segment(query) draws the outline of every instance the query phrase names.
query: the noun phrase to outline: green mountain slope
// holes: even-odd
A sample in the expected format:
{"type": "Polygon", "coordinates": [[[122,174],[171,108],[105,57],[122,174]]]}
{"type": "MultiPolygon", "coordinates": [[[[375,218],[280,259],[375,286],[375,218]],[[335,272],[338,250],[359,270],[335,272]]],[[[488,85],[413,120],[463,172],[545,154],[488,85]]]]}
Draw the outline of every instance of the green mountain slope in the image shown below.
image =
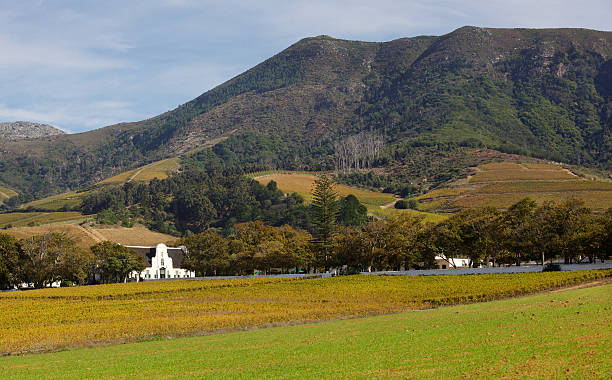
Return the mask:
{"type": "Polygon", "coordinates": [[[386,143],[385,158],[378,165],[405,160],[406,147],[448,145],[479,146],[577,164],[611,169],[612,159],[612,33],[577,29],[533,30],[465,27],[440,37],[415,37],[380,43],[338,40],[325,36],[304,39],[253,68],[174,110],[141,122],[119,124],[86,133],[13,142],[0,142],[0,181],[19,191],[25,200],[80,187],[146,163],[194,150],[219,137],[231,135],[221,146],[195,158],[205,162],[226,162],[257,167],[316,170],[333,168],[333,142],[364,130],[379,130],[386,143]]]}

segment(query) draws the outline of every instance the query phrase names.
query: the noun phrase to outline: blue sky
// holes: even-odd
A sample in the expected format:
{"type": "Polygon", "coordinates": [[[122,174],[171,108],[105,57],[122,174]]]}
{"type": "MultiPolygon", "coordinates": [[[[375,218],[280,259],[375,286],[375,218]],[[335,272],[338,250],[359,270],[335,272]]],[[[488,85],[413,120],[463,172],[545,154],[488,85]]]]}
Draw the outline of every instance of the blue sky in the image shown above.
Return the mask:
{"type": "Polygon", "coordinates": [[[442,35],[464,25],[496,27],[579,27],[612,31],[612,1],[588,0],[577,1],[523,0],[517,1],[483,0],[409,1],[268,0],[250,1],[140,0],[70,1],[0,0],[0,121],[30,120],[52,124],[69,132],[81,132],[123,121],[136,121],[162,113],[184,103],[275,54],[304,37],[325,34],[339,38],[372,41],[383,41],[419,35],[442,35]]]}

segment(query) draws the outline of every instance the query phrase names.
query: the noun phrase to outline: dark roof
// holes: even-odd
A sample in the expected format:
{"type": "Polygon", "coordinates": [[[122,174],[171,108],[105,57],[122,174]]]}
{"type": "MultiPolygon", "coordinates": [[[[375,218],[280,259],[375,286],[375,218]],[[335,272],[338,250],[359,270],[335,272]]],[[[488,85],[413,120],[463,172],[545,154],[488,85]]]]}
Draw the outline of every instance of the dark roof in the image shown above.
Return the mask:
{"type": "MultiPolygon", "coordinates": [[[[146,267],[151,267],[152,259],[156,253],[156,247],[142,247],[129,246],[125,247],[132,250],[138,254],[144,257],[146,267]]],[[[172,260],[174,268],[181,268],[183,260],[184,253],[183,249],[179,248],[174,248],[168,247],[167,250],[168,255],[172,260]]]]}

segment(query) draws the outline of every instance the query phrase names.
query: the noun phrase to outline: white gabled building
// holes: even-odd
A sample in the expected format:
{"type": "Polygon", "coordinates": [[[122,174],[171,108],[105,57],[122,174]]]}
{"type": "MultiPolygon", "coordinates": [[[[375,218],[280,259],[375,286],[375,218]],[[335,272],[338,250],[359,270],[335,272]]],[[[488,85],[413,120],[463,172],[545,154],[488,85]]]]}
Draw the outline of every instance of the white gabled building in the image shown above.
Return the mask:
{"type": "Polygon", "coordinates": [[[440,256],[436,256],[435,259],[437,266],[438,264],[438,269],[462,268],[468,268],[471,261],[467,258],[450,258],[448,259],[444,257],[440,256]]]}
{"type": "Polygon", "coordinates": [[[136,272],[131,273],[129,277],[138,280],[191,278],[195,277],[195,272],[180,268],[186,251],[185,247],[172,248],[160,243],[156,247],[138,246],[125,246],[143,256],[146,266],[145,270],[140,273],[136,272]]]}

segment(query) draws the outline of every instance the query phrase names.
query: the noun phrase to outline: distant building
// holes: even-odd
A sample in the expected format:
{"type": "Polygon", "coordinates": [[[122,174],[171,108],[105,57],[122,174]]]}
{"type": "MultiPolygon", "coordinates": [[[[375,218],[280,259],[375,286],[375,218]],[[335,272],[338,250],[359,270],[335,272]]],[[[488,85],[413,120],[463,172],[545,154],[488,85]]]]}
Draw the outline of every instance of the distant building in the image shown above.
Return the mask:
{"type": "Polygon", "coordinates": [[[160,243],[156,247],[140,246],[125,246],[143,256],[146,266],[145,270],[140,273],[136,272],[131,273],[129,277],[133,279],[140,280],[180,278],[190,278],[195,277],[195,272],[181,268],[186,251],[185,247],[172,248],[160,243]]]}
{"type": "Polygon", "coordinates": [[[469,267],[470,261],[468,258],[453,258],[447,259],[440,256],[436,256],[435,259],[437,266],[438,264],[438,269],[461,268],[465,268],[469,267]]]}

